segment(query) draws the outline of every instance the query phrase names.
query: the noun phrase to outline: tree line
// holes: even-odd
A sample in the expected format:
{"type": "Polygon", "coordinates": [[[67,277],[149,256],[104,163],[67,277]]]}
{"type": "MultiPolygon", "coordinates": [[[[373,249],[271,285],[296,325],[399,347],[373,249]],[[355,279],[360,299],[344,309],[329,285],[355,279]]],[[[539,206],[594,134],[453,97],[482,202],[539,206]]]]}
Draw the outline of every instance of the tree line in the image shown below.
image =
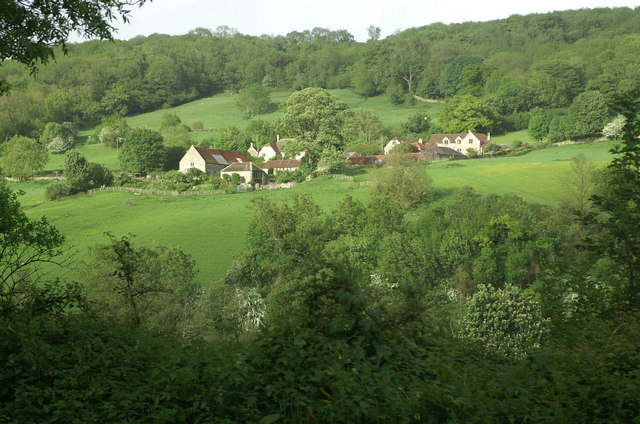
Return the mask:
{"type": "Polygon", "coordinates": [[[321,28],[279,36],[246,36],[226,27],[210,30],[199,28],[181,36],[154,35],[116,42],[96,41],[66,45],[67,57],[58,52],[56,62],[40,70],[35,80],[18,61],[6,61],[0,68],[0,76],[11,89],[0,101],[0,139],[15,135],[38,136],[48,122],[74,122],[81,125],[96,124],[103,116],[132,114],[173,106],[222,91],[236,91],[257,85],[269,88],[301,89],[306,87],[341,88],[352,87],[364,97],[388,93],[394,102],[414,101],[414,95],[437,99],[450,99],[460,95],[473,96],[500,118],[493,129],[526,129],[532,114],[539,110],[566,110],[579,94],[596,92],[609,107],[616,95],[637,87],[640,78],[633,60],[639,41],[640,13],[638,9],[618,8],[572,11],[512,17],[497,21],[448,25],[434,24],[401,32],[380,41],[375,36],[366,43],[356,43],[347,31],[331,31],[321,28]]]}

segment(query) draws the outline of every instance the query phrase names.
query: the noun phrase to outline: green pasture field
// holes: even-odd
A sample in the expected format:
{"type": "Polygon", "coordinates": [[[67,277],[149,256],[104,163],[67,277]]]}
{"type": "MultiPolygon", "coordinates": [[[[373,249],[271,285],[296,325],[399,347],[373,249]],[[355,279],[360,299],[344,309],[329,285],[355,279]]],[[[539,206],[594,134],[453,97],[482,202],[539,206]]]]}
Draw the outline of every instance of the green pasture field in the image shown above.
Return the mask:
{"type": "MultiPolygon", "coordinates": [[[[189,125],[198,120],[203,122],[205,131],[192,134],[195,139],[207,137],[207,132],[217,129],[233,126],[241,128],[245,128],[250,121],[244,115],[236,105],[237,94],[221,93],[210,97],[197,100],[169,109],[163,109],[127,118],[129,125],[133,127],[147,127],[156,129],[160,127],[161,117],[168,112],[175,112],[181,119],[184,124],[189,125]]],[[[405,121],[411,114],[422,111],[435,119],[440,108],[441,103],[425,103],[417,101],[413,106],[407,104],[397,105],[392,104],[388,95],[382,95],[365,99],[350,89],[328,90],[352,108],[369,109],[376,113],[380,118],[384,125],[398,125],[405,121]]],[[[257,116],[253,119],[272,121],[281,116],[276,106],[287,100],[292,93],[291,91],[271,92],[271,98],[273,106],[270,112],[257,116]]]]}
{"type": "MultiPolygon", "coordinates": [[[[288,189],[226,195],[188,196],[175,197],[148,195],[135,195],[131,193],[99,193],[92,195],[78,195],[55,201],[43,202],[35,197],[44,194],[44,188],[34,182],[10,184],[15,188],[21,188],[29,193],[20,199],[28,216],[37,218],[43,215],[66,236],[69,243],[77,253],[73,263],[81,267],[88,247],[109,241],[104,233],[109,232],[116,236],[134,234],[136,243],[143,245],[158,244],[180,248],[193,256],[199,269],[199,281],[206,285],[213,284],[221,279],[232,262],[234,253],[245,246],[246,230],[253,214],[248,208],[253,198],[266,195],[276,200],[286,199],[295,194],[309,192],[324,209],[331,210],[348,194],[357,199],[366,202],[371,188],[361,186],[357,183],[321,177],[293,188],[288,189]]],[[[81,275],[78,269],[63,270],[51,268],[47,271],[56,276],[74,279],[81,275]]]]}
{"type": "Polygon", "coordinates": [[[427,167],[427,172],[432,178],[435,189],[447,189],[467,185],[483,193],[518,194],[528,201],[539,203],[554,204],[561,200],[566,192],[563,181],[570,172],[571,158],[581,153],[600,168],[611,162],[612,156],[609,151],[617,142],[603,142],[572,145],[535,150],[522,156],[487,158],[433,163],[427,167]]]}
{"type": "Polygon", "coordinates": [[[504,144],[512,146],[514,142],[519,141],[523,143],[528,143],[532,145],[539,143],[529,135],[527,130],[521,130],[499,135],[491,135],[491,140],[497,144],[504,144]]]}
{"type": "MultiPolygon", "coordinates": [[[[117,236],[131,233],[136,235],[136,240],[140,245],[159,244],[179,247],[193,256],[198,263],[200,281],[210,285],[220,280],[230,265],[235,251],[245,246],[246,230],[253,214],[247,207],[256,196],[268,196],[276,200],[284,200],[297,193],[309,193],[326,210],[332,210],[347,194],[366,203],[370,197],[371,187],[359,184],[372,180],[376,172],[385,172],[381,170],[354,170],[347,172],[355,178],[355,182],[321,177],[289,189],[227,195],[216,195],[171,197],[147,195],[136,196],[130,193],[100,193],[93,195],[79,195],[51,202],[43,200],[48,181],[30,181],[10,183],[11,187],[27,192],[19,199],[32,219],[44,215],[65,234],[78,253],[80,260],[84,257],[87,247],[108,241],[102,233],[109,232],[117,236]]],[[[482,193],[517,194],[532,202],[554,204],[564,196],[562,177],[569,172],[571,158],[581,153],[599,166],[604,166],[612,159],[609,150],[615,142],[601,142],[540,149],[522,156],[439,162],[424,167],[433,180],[434,188],[443,192],[463,186],[470,186],[482,193]]],[[[72,277],[78,276],[77,271],[70,271],[72,277]]],[[[51,270],[57,276],[60,270],[51,270]]]]}

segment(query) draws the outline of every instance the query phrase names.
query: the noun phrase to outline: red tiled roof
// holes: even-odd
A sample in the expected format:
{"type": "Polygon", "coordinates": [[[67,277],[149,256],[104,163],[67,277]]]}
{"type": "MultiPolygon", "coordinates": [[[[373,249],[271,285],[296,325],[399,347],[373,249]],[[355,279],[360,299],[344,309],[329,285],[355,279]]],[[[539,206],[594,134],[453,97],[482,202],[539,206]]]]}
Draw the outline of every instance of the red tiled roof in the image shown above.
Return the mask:
{"type": "MultiPolygon", "coordinates": [[[[407,159],[418,160],[422,158],[424,154],[423,152],[419,152],[417,153],[409,153],[401,154],[401,156],[407,159]]],[[[389,155],[375,155],[374,157],[379,160],[381,161],[385,161],[390,157],[397,156],[392,154],[391,154],[389,155]]]]}
{"type": "Polygon", "coordinates": [[[237,162],[251,162],[245,156],[242,152],[226,150],[216,149],[203,148],[194,146],[196,150],[205,161],[207,163],[226,165],[237,162]],[[219,160],[222,158],[224,160],[219,160]]]}
{"type": "Polygon", "coordinates": [[[300,164],[300,160],[270,160],[263,164],[262,169],[272,169],[270,168],[279,169],[284,169],[299,168],[300,164]]]}
{"type": "Polygon", "coordinates": [[[437,145],[437,141],[430,141],[426,143],[422,143],[416,142],[412,143],[413,148],[414,152],[419,152],[425,150],[426,150],[437,145]]]}
{"type": "Polygon", "coordinates": [[[376,161],[376,157],[372,156],[353,156],[348,158],[348,164],[351,165],[367,165],[374,164],[376,161]]]}

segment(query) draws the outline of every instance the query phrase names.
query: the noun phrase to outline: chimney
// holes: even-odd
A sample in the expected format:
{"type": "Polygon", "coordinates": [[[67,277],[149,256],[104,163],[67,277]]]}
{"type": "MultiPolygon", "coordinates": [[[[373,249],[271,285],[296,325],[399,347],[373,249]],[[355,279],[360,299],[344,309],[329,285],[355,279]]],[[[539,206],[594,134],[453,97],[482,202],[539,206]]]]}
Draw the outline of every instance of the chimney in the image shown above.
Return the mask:
{"type": "Polygon", "coordinates": [[[280,141],[280,137],[278,133],[277,136],[277,140],[275,141],[279,142],[280,141]]]}
{"type": "Polygon", "coordinates": [[[491,135],[489,131],[487,134],[487,140],[490,140],[490,135],[491,135]]]}

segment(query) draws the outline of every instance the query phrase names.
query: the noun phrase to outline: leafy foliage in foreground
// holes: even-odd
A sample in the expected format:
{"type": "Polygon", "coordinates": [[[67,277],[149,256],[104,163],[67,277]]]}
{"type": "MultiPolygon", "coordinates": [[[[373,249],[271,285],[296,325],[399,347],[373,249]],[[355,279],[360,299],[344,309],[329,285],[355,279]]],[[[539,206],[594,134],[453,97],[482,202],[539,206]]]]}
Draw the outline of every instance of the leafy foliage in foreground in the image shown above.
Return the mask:
{"type": "MultiPolygon", "coordinates": [[[[620,149],[621,157],[611,164],[609,186],[593,200],[595,217],[576,222],[567,211],[529,204],[516,196],[479,195],[467,189],[404,209],[382,196],[365,205],[347,197],[334,212],[326,213],[308,196],[299,196],[280,204],[265,196],[254,201],[255,217],[247,251],[241,253],[222,287],[213,288],[190,304],[190,332],[160,336],[161,329],[122,317],[106,318],[103,309],[85,301],[77,290],[62,291],[54,282],[19,298],[9,292],[0,315],[0,421],[83,422],[87,421],[260,423],[293,422],[466,422],[566,422],[629,423],[640,419],[640,331],[636,287],[638,251],[624,231],[639,225],[633,207],[636,192],[618,178],[637,178],[636,137],[628,137],[620,149]],[[588,235],[587,252],[575,248],[588,235]]],[[[177,252],[161,249],[135,249],[126,238],[112,240],[111,246],[103,246],[102,278],[174,284],[191,280],[188,257],[182,256],[185,267],[169,269],[177,252]]],[[[3,189],[0,199],[8,206],[2,225],[34,225],[20,213],[14,194],[3,189]]],[[[627,103],[630,125],[637,125],[637,103],[627,103]]],[[[29,237],[9,239],[19,248],[28,247],[29,237]]],[[[55,257],[59,243],[42,249],[55,257]]],[[[15,287],[24,288],[28,280],[19,280],[15,287]]],[[[3,256],[2,266],[12,266],[3,256]]],[[[625,127],[633,135],[637,127],[625,127]]]]}

